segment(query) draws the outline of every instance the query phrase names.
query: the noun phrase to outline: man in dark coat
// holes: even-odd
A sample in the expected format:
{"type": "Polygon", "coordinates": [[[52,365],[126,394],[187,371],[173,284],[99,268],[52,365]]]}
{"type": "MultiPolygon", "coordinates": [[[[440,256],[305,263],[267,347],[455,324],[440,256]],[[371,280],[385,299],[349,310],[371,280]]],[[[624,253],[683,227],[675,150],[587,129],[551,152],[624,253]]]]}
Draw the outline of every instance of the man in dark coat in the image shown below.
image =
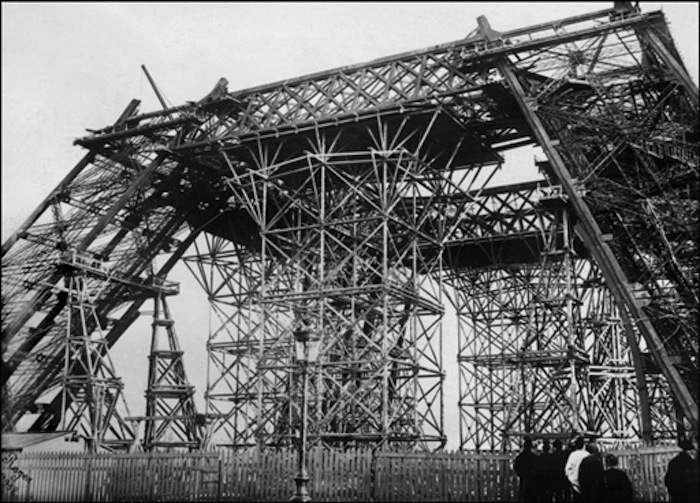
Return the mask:
{"type": "Polygon", "coordinates": [[[604,496],[603,501],[613,503],[613,502],[626,503],[632,502],[634,498],[634,492],[633,487],[629,478],[625,472],[617,467],[618,463],[618,458],[613,454],[607,454],[604,458],[606,469],[604,473],[604,496]]]}
{"type": "Polygon", "coordinates": [[[551,445],[549,440],[545,438],[542,442],[542,446],[541,451],[537,457],[537,461],[534,472],[529,480],[526,494],[527,500],[535,503],[542,502],[551,503],[553,499],[553,488],[552,483],[556,477],[556,473],[553,471],[551,445]]]}
{"type": "Polygon", "coordinates": [[[669,493],[672,502],[681,502],[690,501],[697,502],[699,497],[698,460],[696,451],[693,444],[690,440],[684,439],[679,442],[679,447],[683,450],[669,462],[667,471],[664,481],[669,493]]]}
{"type": "Polygon", "coordinates": [[[513,468],[520,481],[518,496],[520,501],[530,501],[530,497],[528,484],[530,483],[533,476],[536,472],[538,464],[538,456],[532,450],[532,439],[527,435],[524,439],[523,449],[516,457],[514,461],[513,468]]]}
{"type": "Polygon", "coordinates": [[[604,471],[602,460],[598,448],[593,441],[586,446],[586,451],[590,454],[581,460],[579,467],[579,481],[581,492],[581,499],[585,502],[599,502],[602,500],[604,471]]]}

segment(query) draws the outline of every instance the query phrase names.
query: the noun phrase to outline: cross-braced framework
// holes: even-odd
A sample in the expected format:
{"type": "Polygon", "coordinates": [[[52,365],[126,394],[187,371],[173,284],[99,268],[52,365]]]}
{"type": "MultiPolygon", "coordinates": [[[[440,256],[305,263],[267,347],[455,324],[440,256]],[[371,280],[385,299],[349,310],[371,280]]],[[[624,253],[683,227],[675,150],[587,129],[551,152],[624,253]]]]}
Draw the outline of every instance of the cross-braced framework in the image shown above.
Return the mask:
{"type": "MultiPolygon", "coordinates": [[[[196,186],[196,175],[190,178],[183,167],[165,157],[153,145],[170,140],[169,131],[161,136],[121,138],[116,145],[99,147],[87,154],[3,246],[2,266],[3,324],[3,430],[11,429],[30,411],[40,410],[39,417],[31,418],[33,431],[52,431],[59,427],[71,399],[62,399],[66,338],[76,331],[79,337],[102,328],[105,352],[114,344],[139,315],[139,307],[156,292],[178,293],[177,285],[162,279],[183,253],[177,248],[189,246],[186,219],[198,213],[197,201],[189,198],[177,200],[182,191],[196,186]],[[86,317],[84,327],[69,321],[70,304],[62,284],[66,282],[76,267],[90,278],[92,306],[97,316],[86,317]],[[154,274],[151,264],[155,256],[164,252],[172,254],[164,266],[154,274]],[[65,253],[72,262],[65,263],[65,253]]],[[[113,127],[122,127],[138,108],[138,102],[133,100],[113,127]]],[[[121,440],[133,442],[133,435],[121,440]]]]}
{"type": "Polygon", "coordinates": [[[105,283],[90,277],[74,253],[66,252],[62,260],[65,266],[71,269],[66,278],[65,292],[68,306],[65,343],[64,370],[62,380],[61,400],[63,412],[61,430],[75,432],[85,439],[88,448],[92,453],[102,449],[115,450],[127,450],[132,448],[135,441],[135,432],[123,417],[130,412],[123,397],[123,383],[117,375],[107,349],[102,326],[106,320],[100,320],[95,308],[95,302],[98,297],[100,288],[104,288],[105,283]]]}
{"type": "Polygon", "coordinates": [[[534,327],[527,324],[530,317],[553,318],[557,313],[551,307],[535,309],[541,291],[534,287],[552,274],[551,270],[530,263],[470,271],[460,283],[465,296],[459,309],[460,323],[460,391],[461,423],[460,444],[463,449],[496,450],[516,450],[522,442],[517,438],[524,434],[547,437],[565,436],[573,430],[590,432],[598,436],[601,443],[617,446],[637,445],[645,435],[642,408],[647,408],[648,432],[653,432],[653,440],[670,440],[676,436],[675,413],[667,383],[660,376],[659,368],[644,368],[644,381],[638,380],[619,313],[598,271],[590,261],[578,259],[573,262],[573,283],[578,285],[581,302],[574,312],[576,338],[580,340],[580,349],[561,347],[554,356],[551,337],[560,338],[569,332],[568,326],[562,326],[560,331],[549,330],[550,343],[544,351],[531,348],[542,338],[528,338],[534,327]],[[646,385],[647,401],[640,400],[641,387],[646,385]],[[532,347],[517,352],[528,340],[532,347]]]}
{"type": "Polygon", "coordinates": [[[544,229],[543,247],[538,265],[527,274],[527,287],[522,290],[528,291],[527,316],[524,335],[507,359],[516,371],[509,390],[510,400],[507,405],[502,434],[507,438],[514,433],[526,434],[546,429],[550,432],[562,432],[588,430],[591,402],[588,388],[583,383],[587,378],[587,368],[590,358],[584,346],[583,325],[579,308],[582,302],[577,272],[575,268],[574,235],[565,196],[555,188],[542,193],[537,204],[551,208],[553,219],[548,229],[544,229]]]}
{"type": "Polygon", "coordinates": [[[144,450],[148,452],[160,449],[170,450],[184,448],[197,449],[202,446],[203,422],[197,413],[194,401],[194,387],[189,383],[184,366],[183,355],[166,299],[162,291],[155,293],[154,302],[151,342],[149,356],[148,383],[146,393],[146,416],[139,419],[144,421],[144,435],[142,443],[144,450]]]}
{"type": "Polygon", "coordinates": [[[310,439],[325,442],[369,442],[435,448],[444,445],[442,334],[442,243],[451,196],[483,182],[498,164],[465,166],[459,141],[450,149],[436,141],[433,126],[444,132],[453,120],[433,111],[391,120],[374,119],[359,124],[352,130],[315,131],[300,141],[308,147],[299,155],[300,146],[286,142],[224,153],[232,174],[229,180],[237,205],[244,206],[260,230],[259,241],[252,250],[210,237],[197,255],[185,258],[208,291],[215,311],[222,314],[223,326],[213,328],[209,346],[213,375],[206,394],[212,411],[224,419],[218,425],[235,445],[257,442],[272,444],[289,441],[298,423],[298,390],[292,351],[292,330],[302,318],[321,339],[320,359],[311,378],[310,439]]]}
{"type": "MultiPolygon", "coordinates": [[[[481,17],[471,35],[452,43],[229,94],[223,79],[204,100],[137,116],[134,101],[115,124],[76,141],[90,152],[3,246],[3,431],[11,429],[45,396],[61,386],[68,305],[60,284],[67,276],[58,256],[69,248],[101,264],[96,273],[105,284],[94,304],[98,317],[111,320],[104,338],[110,348],[138,316],[140,305],[164,287],[163,278],[195,242],[187,262],[211,301],[207,411],[217,432],[229,445],[280,444],[296,435],[298,381],[291,350],[293,327],[303,320],[321,337],[321,358],[310,379],[311,438],[325,443],[364,441],[434,449],[444,444],[442,327],[444,299],[448,296],[459,316],[463,448],[510,448],[514,434],[548,423],[591,430],[619,442],[638,434],[645,442],[698,427],[698,256],[698,90],[684,69],[661,12],[642,13],[626,1],[613,8],[499,34],[481,17]],[[547,158],[540,166],[549,186],[560,186],[566,208],[538,210],[526,187],[488,188],[489,179],[501,162],[501,152],[536,144],[547,158]],[[157,254],[170,255],[155,275],[149,266],[157,254]]],[[[65,408],[56,398],[34,422],[33,429],[56,429],[65,408]]]]}
{"type": "Polygon", "coordinates": [[[281,401],[285,391],[276,390],[266,393],[258,393],[257,380],[263,377],[257,363],[257,354],[262,344],[257,328],[260,323],[258,302],[262,273],[262,265],[255,245],[251,242],[249,247],[244,245],[246,236],[241,233],[241,226],[229,222],[223,227],[228,231],[227,238],[205,232],[193,245],[192,254],[185,257],[185,262],[209,297],[211,309],[207,345],[208,357],[206,399],[206,416],[212,420],[210,439],[219,444],[238,446],[251,445],[258,436],[254,428],[256,423],[258,404],[281,401]]]}
{"type": "Polygon", "coordinates": [[[460,380],[460,446],[464,449],[493,450],[518,450],[521,435],[552,437],[569,435],[571,431],[584,431],[598,436],[602,443],[619,446],[636,444],[653,430],[656,439],[671,439],[676,433],[673,427],[675,413],[663,396],[669,394],[667,385],[658,378],[658,371],[642,368],[639,378],[618,310],[601,274],[575,236],[574,227],[575,220],[569,210],[568,199],[559,188],[533,183],[481,192],[469,208],[472,214],[461,217],[460,241],[451,241],[462,253],[481,257],[482,266],[454,269],[447,282],[454,287],[451,298],[458,316],[460,380]],[[499,226],[509,226],[511,235],[500,233],[499,226]],[[525,243],[527,250],[517,249],[525,243]]]}

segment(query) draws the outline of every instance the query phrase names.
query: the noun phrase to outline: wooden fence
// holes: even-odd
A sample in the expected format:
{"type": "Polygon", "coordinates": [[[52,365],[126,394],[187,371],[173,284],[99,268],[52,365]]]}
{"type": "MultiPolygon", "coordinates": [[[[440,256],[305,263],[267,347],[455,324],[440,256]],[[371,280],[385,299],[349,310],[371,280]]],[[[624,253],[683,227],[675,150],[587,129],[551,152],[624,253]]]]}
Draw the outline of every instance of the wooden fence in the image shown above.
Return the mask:
{"type": "MultiPolygon", "coordinates": [[[[294,449],[251,449],[235,451],[228,450],[191,453],[126,454],[26,453],[3,452],[3,501],[84,501],[105,502],[128,501],[288,501],[294,492],[297,457],[294,449]]],[[[317,448],[311,450],[308,461],[311,497],[318,501],[516,501],[518,481],[511,468],[514,455],[482,453],[407,453],[373,452],[368,449],[329,450],[317,448]]],[[[620,457],[620,465],[629,474],[635,488],[637,501],[668,501],[663,479],[668,462],[679,450],[671,446],[614,452],[620,457]]]]}

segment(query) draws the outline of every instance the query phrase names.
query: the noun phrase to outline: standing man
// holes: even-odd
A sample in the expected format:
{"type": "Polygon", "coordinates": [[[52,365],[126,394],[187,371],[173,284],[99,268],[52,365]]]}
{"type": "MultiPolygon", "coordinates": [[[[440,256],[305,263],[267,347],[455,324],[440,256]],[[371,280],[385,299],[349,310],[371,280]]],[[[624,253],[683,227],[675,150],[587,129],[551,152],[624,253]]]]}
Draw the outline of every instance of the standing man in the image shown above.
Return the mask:
{"type": "Polygon", "coordinates": [[[604,475],[604,496],[603,501],[612,503],[616,502],[619,503],[632,502],[634,498],[634,492],[632,484],[627,474],[622,470],[618,468],[618,458],[614,454],[610,453],[605,455],[604,460],[606,468],[604,475]]]}
{"type": "Polygon", "coordinates": [[[565,466],[565,473],[572,488],[572,501],[577,502],[583,501],[581,493],[581,489],[579,481],[579,468],[581,463],[584,458],[590,455],[584,448],[585,442],[583,435],[577,435],[573,443],[574,450],[570,453],[565,466]]]}
{"type": "Polygon", "coordinates": [[[691,440],[684,439],[679,442],[679,447],[683,450],[669,462],[667,471],[664,481],[669,493],[672,502],[698,501],[699,495],[698,461],[697,452],[691,440]]]}
{"type": "Polygon", "coordinates": [[[556,479],[556,474],[553,469],[552,460],[551,445],[549,439],[543,438],[541,446],[541,450],[538,454],[534,472],[528,483],[527,492],[527,500],[534,503],[541,502],[552,503],[554,492],[552,482],[556,479]]]}
{"type": "Polygon", "coordinates": [[[532,440],[530,436],[525,436],[522,451],[516,457],[514,461],[513,468],[518,477],[520,482],[518,496],[520,501],[530,501],[529,493],[530,487],[528,486],[537,468],[538,456],[532,450],[532,440]]]}
{"type": "Polygon", "coordinates": [[[597,445],[591,441],[586,447],[586,451],[590,454],[581,460],[579,467],[579,477],[578,475],[581,496],[583,501],[591,503],[597,503],[602,501],[603,491],[604,470],[601,456],[597,445]]]}

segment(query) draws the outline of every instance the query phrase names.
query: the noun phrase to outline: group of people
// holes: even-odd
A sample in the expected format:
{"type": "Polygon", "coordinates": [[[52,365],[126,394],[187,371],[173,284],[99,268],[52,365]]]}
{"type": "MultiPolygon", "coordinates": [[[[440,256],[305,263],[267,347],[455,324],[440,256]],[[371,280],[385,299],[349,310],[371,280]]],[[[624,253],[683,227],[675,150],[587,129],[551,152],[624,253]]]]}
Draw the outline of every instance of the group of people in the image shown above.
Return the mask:
{"type": "Polygon", "coordinates": [[[523,449],[515,459],[513,467],[520,480],[519,497],[520,501],[545,502],[589,502],[612,501],[629,502],[633,500],[634,494],[631,482],[625,472],[619,469],[617,457],[613,454],[607,454],[603,459],[595,442],[586,442],[584,436],[575,436],[564,449],[562,440],[557,439],[552,442],[545,438],[542,442],[540,453],[534,452],[532,439],[525,436],[523,449]]]}
{"type": "MultiPolygon", "coordinates": [[[[628,475],[618,467],[618,457],[611,453],[602,456],[594,440],[587,442],[584,436],[576,435],[569,442],[565,449],[562,441],[557,439],[552,442],[546,438],[542,440],[540,452],[536,453],[533,449],[533,440],[529,437],[525,437],[522,451],[515,457],[513,468],[520,480],[519,501],[536,502],[634,502],[634,490],[628,475]]],[[[698,460],[692,442],[686,440],[679,443],[683,451],[671,460],[664,480],[672,501],[698,501],[698,460]]]]}

